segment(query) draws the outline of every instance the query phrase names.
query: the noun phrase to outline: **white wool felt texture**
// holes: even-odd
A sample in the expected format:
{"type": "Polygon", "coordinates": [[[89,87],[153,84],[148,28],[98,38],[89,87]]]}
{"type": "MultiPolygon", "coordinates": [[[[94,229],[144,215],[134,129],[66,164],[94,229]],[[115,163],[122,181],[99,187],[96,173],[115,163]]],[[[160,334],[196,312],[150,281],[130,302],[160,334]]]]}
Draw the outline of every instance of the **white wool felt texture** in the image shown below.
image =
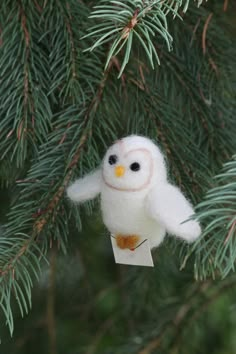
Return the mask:
{"type": "Polygon", "coordinates": [[[82,178],[77,180],[71,185],[67,188],[67,194],[70,199],[75,202],[81,203],[95,198],[101,191],[101,185],[102,179],[101,170],[97,170],[82,178]]]}
{"type": "Polygon", "coordinates": [[[160,150],[151,140],[144,137],[133,135],[117,141],[107,150],[100,170],[88,175],[83,178],[76,181],[68,188],[67,193],[70,199],[76,202],[83,202],[87,200],[92,199],[101,193],[101,206],[104,222],[109,231],[113,234],[133,235],[136,234],[143,238],[148,238],[152,248],[158,246],[164,238],[166,231],[189,242],[193,241],[200,236],[201,231],[200,226],[196,220],[185,221],[194,214],[193,208],[178,188],[168,183],[167,174],[164,158],[160,150]],[[131,169],[133,163],[139,164],[139,169],[135,171],[131,169]],[[117,175],[117,169],[122,171],[122,175],[117,175]]]}
{"type": "Polygon", "coordinates": [[[103,178],[105,182],[113,187],[113,188],[126,189],[130,191],[134,189],[141,188],[145,183],[149,183],[149,188],[162,181],[165,181],[167,177],[166,168],[163,155],[157,146],[149,139],[139,136],[129,136],[118,141],[109,148],[103,160],[103,178]],[[112,169],[109,163],[109,156],[116,155],[118,159],[117,164],[125,167],[126,174],[121,178],[117,178],[114,173],[114,165],[112,169]],[[134,172],[129,169],[132,162],[138,162],[142,167],[139,172],[134,172]]]}
{"type": "Polygon", "coordinates": [[[146,204],[148,214],[153,218],[166,229],[168,233],[179,237],[189,242],[193,241],[199,237],[201,233],[201,229],[199,223],[194,220],[187,220],[195,213],[191,205],[184,196],[178,188],[170,184],[167,183],[162,185],[157,186],[150,191],[147,197],[146,204]]]}
{"type": "Polygon", "coordinates": [[[148,238],[151,246],[151,248],[156,247],[161,243],[165,235],[165,228],[155,220],[148,215],[145,209],[145,204],[146,190],[133,192],[122,192],[109,188],[104,184],[101,194],[101,205],[104,223],[113,236],[118,234],[129,235],[139,235],[144,239],[148,238]]]}

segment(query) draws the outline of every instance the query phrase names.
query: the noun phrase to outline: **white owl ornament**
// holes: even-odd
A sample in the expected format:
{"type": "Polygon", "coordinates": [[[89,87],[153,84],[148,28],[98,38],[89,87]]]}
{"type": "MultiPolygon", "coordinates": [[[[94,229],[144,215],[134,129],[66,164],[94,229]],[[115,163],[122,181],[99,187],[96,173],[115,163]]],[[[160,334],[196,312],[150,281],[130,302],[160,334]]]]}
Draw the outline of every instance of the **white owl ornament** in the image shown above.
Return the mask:
{"type": "Polygon", "coordinates": [[[112,244],[116,262],[126,264],[153,266],[150,248],[157,247],[163,240],[166,232],[190,242],[198,238],[202,232],[198,221],[188,219],[194,214],[193,208],[178,188],[170,184],[167,179],[167,173],[163,155],[158,147],[148,138],[132,135],[117,141],[108,149],[100,168],[85,177],[74,182],[67,190],[68,197],[75,202],[81,203],[94,198],[100,194],[101,198],[101,206],[104,223],[110,232],[112,244]]]}

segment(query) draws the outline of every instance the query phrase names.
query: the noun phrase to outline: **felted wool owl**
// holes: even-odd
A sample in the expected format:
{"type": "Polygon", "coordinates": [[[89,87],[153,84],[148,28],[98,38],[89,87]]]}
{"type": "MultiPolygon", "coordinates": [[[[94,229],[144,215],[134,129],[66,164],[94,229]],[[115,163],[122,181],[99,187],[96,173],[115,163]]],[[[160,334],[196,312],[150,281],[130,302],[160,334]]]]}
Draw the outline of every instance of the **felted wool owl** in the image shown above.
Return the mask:
{"type": "Polygon", "coordinates": [[[199,224],[196,220],[188,220],[194,213],[193,207],[177,187],[169,183],[167,177],[167,171],[163,156],[160,150],[150,139],[140,136],[132,135],[117,141],[108,149],[106,153],[100,168],[83,178],[76,180],[67,190],[68,197],[75,202],[81,203],[94,198],[100,194],[101,198],[101,205],[103,220],[107,228],[116,239],[118,247],[133,249],[137,246],[140,240],[148,239],[151,248],[156,247],[162,242],[166,233],[179,237],[189,242],[193,241],[201,235],[201,229],[199,224]]]}

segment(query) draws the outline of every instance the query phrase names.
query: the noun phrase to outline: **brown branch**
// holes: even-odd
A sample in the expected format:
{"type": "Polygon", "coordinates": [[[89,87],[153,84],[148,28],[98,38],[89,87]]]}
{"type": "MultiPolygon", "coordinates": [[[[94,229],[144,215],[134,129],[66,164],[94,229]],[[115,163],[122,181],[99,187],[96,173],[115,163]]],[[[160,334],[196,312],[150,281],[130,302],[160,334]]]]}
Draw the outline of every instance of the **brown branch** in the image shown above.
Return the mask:
{"type": "Polygon", "coordinates": [[[205,96],[201,87],[201,76],[200,71],[197,76],[197,79],[199,83],[199,92],[202,99],[206,105],[211,106],[212,102],[212,101],[211,97],[207,98],[205,96]]]}
{"type": "Polygon", "coordinates": [[[215,72],[217,76],[219,75],[219,71],[217,66],[213,59],[210,57],[209,58],[209,62],[212,68],[215,72]]]}
{"type": "Polygon", "coordinates": [[[205,56],[206,52],[206,36],[208,27],[213,15],[213,13],[210,13],[204,25],[202,36],[202,45],[203,53],[205,56]]]}
{"type": "Polygon", "coordinates": [[[191,47],[196,35],[196,32],[199,26],[201,20],[200,19],[199,17],[196,24],[197,25],[195,25],[193,30],[192,35],[189,46],[191,47]]]}
{"type": "Polygon", "coordinates": [[[227,235],[224,242],[224,245],[226,245],[232,236],[234,231],[235,231],[236,224],[236,220],[233,221],[235,222],[233,222],[227,235]]]}
{"type": "Polygon", "coordinates": [[[114,322],[115,321],[114,314],[111,315],[113,316],[111,316],[99,327],[97,332],[93,335],[93,340],[91,344],[86,352],[86,354],[94,354],[96,351],[98,345],[103,336],[106,334],[109,329],[114,322]]]}
{"type": "MultiPolygon", "coordinates": [[[[76,64],[75,66],[76,59],[75,61],[76,53],[75,46],[74,42],[72,29],[70,23],[67,19],[65,19],[67,30],[68,28],[68,31],[70,39],[71,48],[72,54],[71,52],[72,62],[72,74],[73,78],[76,78],[77,74],[76,73],[76,64]]],[[[70,7],[68,3],[67,4],[67,8],[69,13],[70,21],[72,21],[72,16],[70,14],[70,7]]]]}
{"type": "Polygon", "coordinates": [[[42,13],[43,9],[36,0],[34,0],[34,3],[38,11],[38,12],[42,13]]]}
{"type": "Polygon", "coordinates": [[[138,18],[139,9],[136,9],[134,13],[132,18],[131,18],[129,22],[124,28],[122,31],[122,39],[123,39],[127,38],[132,30],[136,25],[138,23],[137,16],[138,18]]]}
{"type": "Polygon", "coordinates": [[[159,336],[148,343],[145,348],[137,353],[138,354],[149,354],[153,352],[153,350],[159,348],[160,345],[163,338],[168,331],[171,325],[169,324],[168,324],[159,336]]]}
{"type": "Polygon", "coordinates": [[[49,283],[47,301],[47,326],[49,341],[49,348],[48,352],[51,354],[57,354],[56,341],[56,331],[55,310],[55,286],[56,264],[56,252],[53,248],[50,260],[50,264],[49,283]]]}
{"type": "Polygon", "coordinates": [[[11,273],[14,274],[14,263],[25,253],[28,248],[31,241],[31,239],[27,239],[24,243],[22,247],[21,247],[19,251],[15,256],[11,258],[8,264],[4,269],[5,270],[0,269],[0,276],[2,277],[9,273],[9,272],[13,272],[11,273]]]}
{"type": "Polygon", "coordinates": [[[28,47],[29,49],[30,37],[29,33],[26,22],[26,17],[23,7],[22,2],[23,1],[19,0],[20,8],[20,12],[21,24],[25,39],[27,49],[28,47]]]}
{"type": "Polygon", "coordinates": [[[19,0],[19,16],[20,18],[22,31],[24,35],[25,44],[26,52],[26,61],[24,64],[24,98],[23,102],[24,110],[24,115],[18,127],[17,132],[17,137],[19,141],[23,135],[26,131],[26,128],[24,128],[24,122],[26,121],[27,113],[27,108],[29,97],[29,79],[28,66],[29,52],[30,40],[30,36],[27,25],[27,20],[23,5],[21,0],[19,0]]]}
{"type": "Polygon", "coordinates": [[[223,11],[226,12],[228,8],[228,0],[225,0],[224,3],[223,7],[223,11]]]}

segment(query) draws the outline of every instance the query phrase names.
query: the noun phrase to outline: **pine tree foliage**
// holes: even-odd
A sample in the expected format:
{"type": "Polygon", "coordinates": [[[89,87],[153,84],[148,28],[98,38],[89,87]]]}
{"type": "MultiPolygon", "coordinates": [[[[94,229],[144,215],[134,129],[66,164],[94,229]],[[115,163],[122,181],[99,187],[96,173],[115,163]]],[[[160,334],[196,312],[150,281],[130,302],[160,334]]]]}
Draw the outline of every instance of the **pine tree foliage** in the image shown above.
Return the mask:
{"type": "Polygon", "coordinates": [[[209,190],[206,195],[205,200],[200,203],[197,208],[198,212],[197,216],[200,222],[205,226],[204,231],[200,240],[196,242],[192,250],[195,251],[196,255],[195,270],[197,278],[204,278],[210,275],[215,277],[219,274],[224,278],[231,270],[235,271],[236,247],[235,243],[236,229],[236,159],[234,156],[233,160],[225,164],[222,173],[215,177],[217,183],[215,187],[209,190]]]}
{"type": "MultiPolygon", "coordinates": [[[[236,123],[234,118],[235,100],[233,96],[233,84],[235,51],[222,14],[222,4],[213,5],[215,14],[205,7],[198,8],[193,0],[189,10],[180,22],[178,9],[182,6],[185,11],[191,1],[124,1],[98,2],[54,0],[43,1],[17,0],[3,0],[0,5],[1,44],[0,49],[0,119],[1,185],[8,186],[11,196],[11,208],[8,214],[8,220],[0,230],[0,304],[9,329],[13,332],[12,302],[16,301],[22,314],[26,313],[31,305],[31,290],[34,279],[39,277],[40,270],[53,243],[66,253],[70,225],[74,223],[77,230],[81,229],[81,208],[72,207],[63,194],[71,180],[86,173],[98,165],[107,147],[115,139],[126,134],[135,133],[145,134],[159,143],[167,158],[171,176],[195,204],[212,185],[212,177],[223,163],[235,153],[236,143],[235,139],[236,123]],[[154,71],[149,64],[157,53],[161,66],[154,71]],[[173,52],[169,51],[173,36],[173,52]],[[132,23],[136,15],[137,24],[132,23]],[[177,17],[173,22],[171,14],[177,17]]],[[[219,189],[209,193],[209,202],[200,204],[200,217],[216,217],[217,222],[207,227],[204,234],[213,232],[213,226],[218,228],[218,243],[211,244],[208,239],[202,244],[195,245],[197,275],[200,279],[206,274],[202,259],[210,254],[219,261],[222,240],[228,239],[225,257],[218,265],[223,269],[233,269],[233,237],[227,237],[222,229],[223,215],[229,219],[227,226],[229,234],[234,223],[231,209],[226,209],[222,215],[216,210],[211,213],[208,208],[215,193],[223,193],[219,189]],[[226,258],[226,252],[231,252],[230,260],[226,258]]],[[[228,193],[233,192],[233,183],[228,183],[228,193]]],[[[90,212],[92,204],[85,206],[90,212]]]]}
{"type": "MultiPolygon", "coordinates": [[[[156,42],[155,38],[158,34],[166,43],[168,50],[171,50],[173,38],[168,31],[167,16],[170,11],[174,16],[178,15],[178,11],[182,4],[182,1],[162,1],[158,0],[150,1],[145,1],[139,0],[123,2],[119,1],[106,1],[101,1],[101,5],[97,5],[89,17],[93,19],[98,19],[99,23],[91,28],[88,35],[84,36],[95,37],[95,42],[88,50],[92,51],[97,47],[105,43],[109,42],[111,45],[105,66],[107,68],[112,57],[117,56],[124,47],[124,58],[120,69],[119,76],[121,76],[129,59],[134,37],[138,40],[146,53],[152,67],[154,68],[153,56],[159,65],[160,62],[155,44],[156,42]]],[[[187,10],[190,1],[186,1],[183,11],[187,10]]]]}

